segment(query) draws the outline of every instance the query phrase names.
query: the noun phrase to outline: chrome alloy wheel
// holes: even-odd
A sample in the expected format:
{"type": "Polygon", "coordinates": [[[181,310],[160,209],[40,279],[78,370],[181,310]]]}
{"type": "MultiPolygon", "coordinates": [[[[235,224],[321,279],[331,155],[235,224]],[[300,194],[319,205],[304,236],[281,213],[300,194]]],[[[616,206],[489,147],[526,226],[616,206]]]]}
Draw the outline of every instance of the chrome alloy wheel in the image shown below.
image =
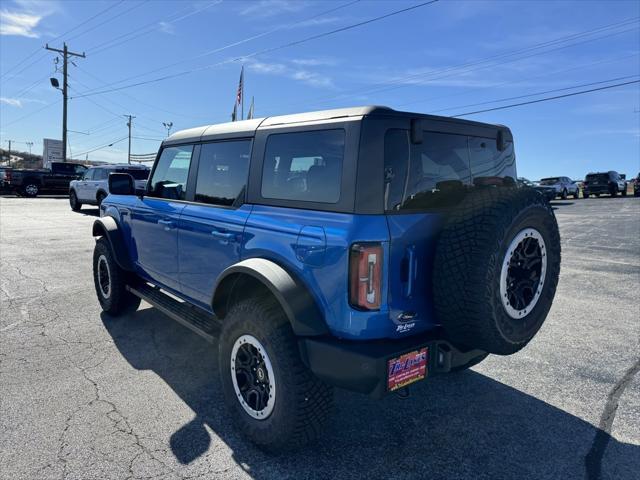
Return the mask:
{"type": "Polygon", "coordinates": [[[255,419],[264,420],[272,413],[276,399],[276,389],[275,378],[272,365],[265,348],[254,336],[246,334],[240,337],[235,341],[231,353],[231,374],[233,386],[237,399],[247,414],[255,419]]]}
{"type": "Polygon", "coordinates": [[[111,277],[108,263],[105,255],[101,255],[98,259],[97,266],[98,284],[100,291],[102,295],[105,299],[109,298],[111,293],[111,277]]]}
{"type": "Polygon", "coordinates": [[[38,186],[34,184],[28,184],[25,188],[25,193],[30,196],[34,196],[37,195],[38,191],[38,186]]]}
{"type": "Polygon", "coordinates": [[[543,290],[547,265],[546,246],[541,234],[536,229],[526,228],[518,233],[508,247],[502,266],[500,280],[500,296],[504,309],[511,318],[518,319],[526,317],[533,309],[538,301],[543,290]]]}

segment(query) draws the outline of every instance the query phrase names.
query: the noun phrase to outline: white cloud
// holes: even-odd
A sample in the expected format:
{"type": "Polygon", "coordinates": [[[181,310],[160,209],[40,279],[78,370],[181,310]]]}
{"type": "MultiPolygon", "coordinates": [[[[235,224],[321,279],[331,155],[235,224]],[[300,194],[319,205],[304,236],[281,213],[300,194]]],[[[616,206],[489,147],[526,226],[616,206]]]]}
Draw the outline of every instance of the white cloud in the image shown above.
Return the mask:
{"type": "Polygon", "coordinates": [[[270,17],[278,14],[282,12],[295,12],[305,9],[308,3],[298,0],[294,1],[288,0],[259,0],[261,1],[254,2],[240,11],[240,14],[245,16],[264,17],[270,17]]]}
{"type": "Polygon", "coordinates": [[[339,63],[337,59],[329,58],[302,58],[298,59],[292,59],[291,62],[296,65],[309,67],[316,66],[334,66],[339,63]]]}
{"type": "Polygon", "coordinates": [[[252,60],[247,64],[247,68],[257,73],[263,74],[280,76],[292,79],[315,87],[330,88],[334,86],[333,81],[331,77],[305,69],[301,69],[296,66],[292,67],[283,63],[269,63],[252,60]]]}
{"type": "Polygon", "coordinates": [[[8,35],[21,36],[33,38],[38,38],[39,34],[33,30],[39,23],[44,16],[34,14],[18,12],[12,12],[4,9],[0,11],[0,35],[8,35]]]}
{"type": "Polygon", "coordinates": [[[171,35],[175,34],[175,27],[172,23],[162,21],[158,23],[160,31],[167,34],[171,34],[171,35]]]}
{"type": "Polygon", "coordinates": [[[39,26],[42,19],[56,12],[59,8],[58,3],[54,1],[30,0],[15,0],[16,7],[12,9],[3,8],[0,12],[0,35],[9,35],[36,38],[40,37],[40,32],[34,30],[39,26]]]}
{"type": "Polygon", "coordinates": [[[0,104],[4,104],[15,107],[22,108],[22,104],[21,100],[14,98],[0,97],[0,104]]]}

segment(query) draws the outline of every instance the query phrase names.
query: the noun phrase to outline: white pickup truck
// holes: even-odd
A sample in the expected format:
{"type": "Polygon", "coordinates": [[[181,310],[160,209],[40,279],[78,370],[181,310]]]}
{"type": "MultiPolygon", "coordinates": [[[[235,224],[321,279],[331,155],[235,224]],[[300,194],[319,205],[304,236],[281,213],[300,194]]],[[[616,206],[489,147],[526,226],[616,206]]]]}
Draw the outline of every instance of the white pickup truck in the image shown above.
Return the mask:
{"type": "Polygon", "coordinates": [[[97,205],[99,206],[109,193],[108,180],[110,173],[126,173],[130,175],[134,178],[136,189],[144,189],[150,172],[149,167],[142,165],[116,164],[104,165],[88,168],[81,179],[71,181],[69,185],[69,198],[71,209],[75,211],[79,211],[83,204],[97,205]]]}

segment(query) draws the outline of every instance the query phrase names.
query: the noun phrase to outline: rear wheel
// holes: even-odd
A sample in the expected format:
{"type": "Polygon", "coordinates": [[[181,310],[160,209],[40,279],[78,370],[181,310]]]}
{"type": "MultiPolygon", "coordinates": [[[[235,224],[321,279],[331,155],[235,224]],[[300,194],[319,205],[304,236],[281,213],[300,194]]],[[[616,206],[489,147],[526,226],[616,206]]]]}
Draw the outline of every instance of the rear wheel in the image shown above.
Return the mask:
{"type": "Polygon", "coordinates": [[[581,189],[577,188],[574,193],[573,195],[574,199],[578,199],[579,197],[580,190],[581,189]]]}
{"type": "Polygon", "coordinates": [[[107,240],[104,237],[97,240],[94,250],[93,263],[93,267],[94,283],[99,302],[103,310],[107,313],[115,316],[135,311],[139,307],[141,300],[127,290],[128,272],[123,270],[118,266],[112,253],[111,248],[107,240]]]}
{"type": "Polygon", "coordinates": [[[81,202],[78,200],[76,192],[72,189],[69,195],[69,200],[71,209],[76,212],[80,210],[82,206],[81,202]]]}
{"type": "Polygon", "coordinates": [[[449,217],[438,241],[434,269],[434,298],[436,313],[449,339],[461,347],[474,348],[497,354],[511,354],[523,348],[533,337],[542,325],[551,306],[558,280],[560,265],[560,236],[552,207],[538,195],[524,189],[481,189],[469,195],[449,217]]]}
{"type": "Polygon", "coordinates": [[[561,198],[564,200],[566,200],[568,198],[568,194],[567,189],[564,189],[561,194],[561,198]]]}
{"type": "Polygon", "coordinates": [[[627,196],[627,186],[625,186],[625,187],[622,191],[622,196],[625,197],[627,196]]]}
{"type": "Polygon", "coordinates": [[[618,186],[616,185],[612,186],[611,185],[609,192],[611,196],[612,197],[616,197],[618,192],[618,186]]]}
{"type": "Polygon", "coordinates": [[[23,186],[22,191],[22,192],[24,196],[29,198],[33,198],[37,196],[39,192],[39,186],[37,183],[33,182],[28,182],[23,186]]]}
{"type": "Polygon", "coordinates": [[[99,192],[96,198],[98,207],[100,207],[102,203],[107,196],[104,192],[99,192]]]}
{"type": "Polygon", "coordinates": [[[225,401],[233,419],[243,435],[263,449],[274,452],[292,451],[315,439],[321,430],[329,414],[332,398],[332,389],[314,376],[301,360],[296,339],[289,323],[277,302],[270,295],[242,300],[233,307],[225,318],[219,344],[219,368],[225,401]]]}

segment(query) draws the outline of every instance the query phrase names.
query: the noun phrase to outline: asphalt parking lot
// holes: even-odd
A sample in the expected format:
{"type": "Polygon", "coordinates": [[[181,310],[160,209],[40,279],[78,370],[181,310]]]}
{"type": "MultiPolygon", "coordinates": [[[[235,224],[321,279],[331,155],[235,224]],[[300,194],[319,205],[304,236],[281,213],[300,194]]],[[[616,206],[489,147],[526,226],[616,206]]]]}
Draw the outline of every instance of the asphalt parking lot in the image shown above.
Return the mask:
{"type": "Polygon", "coordinates": [[[607,198],[554,202],[562,236],[563,260],[559,288],[549,318],[531,345],[511,357],[492,356],[468,372],[434,378],[412,389],[408,399],[391,396],[379,401],[342,391],[335,393],[335,414],[319,444],[289,456],[271,457],[251,447],[234,431],[225,413],[216,372],[216,350],[198,336],[148,306],[126,318],[113,319],[101,314],[94,290],[90,265],[94,242],[89,230],[98,210],[89,208],[73,214],[64,198],[0,198],[0,304],[0,479],[139,479],[254,478],[258,479],[351,478],[540,478],[633,479],[640,473],[640,198],[607,198]]]}

